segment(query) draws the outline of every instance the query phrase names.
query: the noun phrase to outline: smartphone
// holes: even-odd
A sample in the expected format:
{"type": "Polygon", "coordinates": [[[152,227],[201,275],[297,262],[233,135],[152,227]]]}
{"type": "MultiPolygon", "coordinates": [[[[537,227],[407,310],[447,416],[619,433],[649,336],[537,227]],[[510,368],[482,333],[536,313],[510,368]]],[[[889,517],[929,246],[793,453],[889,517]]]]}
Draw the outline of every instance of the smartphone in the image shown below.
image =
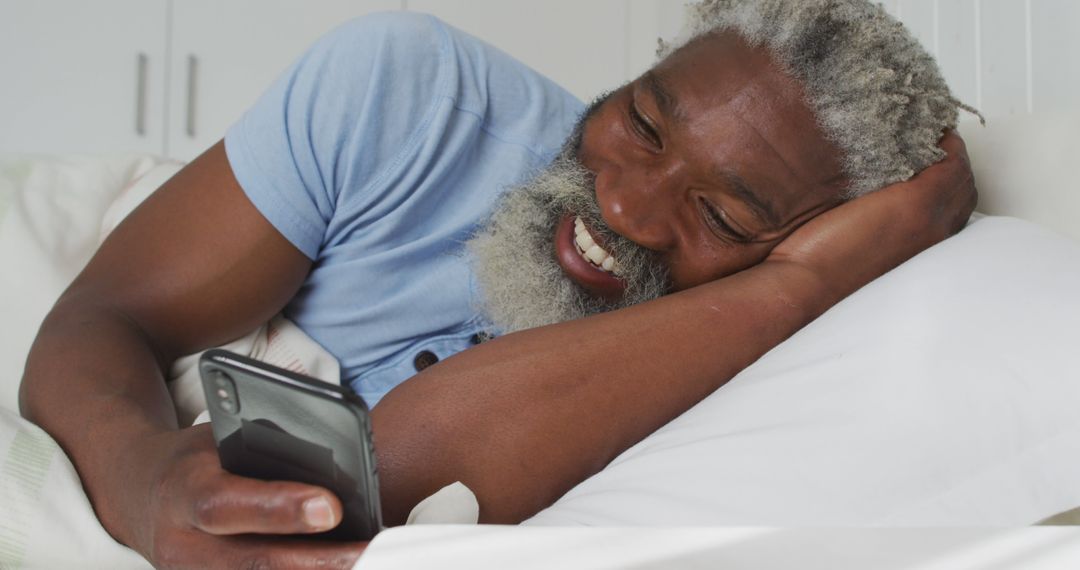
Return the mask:
{"type": "Polygon", "coordinates": [[[340,540],[371,540],[382,526],[376,463],[372,441],[370,416],[365,402],[350,390],[220,349],[204,352],[200,360],[200,372],[222,468],[232,473],[265,480],[289,480],[320,486],[335,492],[343,507],[343,520],[331,531],[317,535],[340,540]]]}

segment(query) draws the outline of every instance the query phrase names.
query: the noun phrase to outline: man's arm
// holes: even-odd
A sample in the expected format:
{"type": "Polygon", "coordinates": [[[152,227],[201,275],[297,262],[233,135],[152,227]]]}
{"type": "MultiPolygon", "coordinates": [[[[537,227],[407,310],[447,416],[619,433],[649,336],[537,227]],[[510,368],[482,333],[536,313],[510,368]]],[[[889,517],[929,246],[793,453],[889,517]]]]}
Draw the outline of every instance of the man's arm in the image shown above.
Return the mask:
{"type": "Polygon", "coordinates": [[[392,390],[373,411],[387,521],[401,521],[408,512],[401,510],[453,480],[461,480],[477,494],[482,522],[518,522],[544,508],[576,484],[603,468],[612,458],[700,401],[773,347],[855,290],[959,229],[974,209],[976,194],[962,139],[951,133],[941,142],[950,157],[911,180],[846,203],[808,222],[778,246],[764,263],[720,280],[619,311],[513,334],[484,344],[439,363],[392,390]]]}
{"type": "Polygon", "coordinates": [[[296,533],[313,531],[300,515],[305,499],[327,497],[333,516],[340,517],[340,504],[326,491],[306,485],[262,482],[230,476],[220,469],[208,426],[179,431],[163,373],[176,357],[231,340],[269,320],[294,295],[309,270],[311,262],[283,238],[251,205],[230,171],[222,144],[217,144],[171,179],[115,230],[47,316],[30,353],[20,393],[22,415],[42,426],[56,439],[74,463],[99,518],[112,535],[161,566],[218,564],[233,567],[255,560],[274,560],[288,567],[316,566],[320,559],[348,568],[358,548],[324,542],[272,547],[251,538],[228,538],[240,532],[296,533]]]}

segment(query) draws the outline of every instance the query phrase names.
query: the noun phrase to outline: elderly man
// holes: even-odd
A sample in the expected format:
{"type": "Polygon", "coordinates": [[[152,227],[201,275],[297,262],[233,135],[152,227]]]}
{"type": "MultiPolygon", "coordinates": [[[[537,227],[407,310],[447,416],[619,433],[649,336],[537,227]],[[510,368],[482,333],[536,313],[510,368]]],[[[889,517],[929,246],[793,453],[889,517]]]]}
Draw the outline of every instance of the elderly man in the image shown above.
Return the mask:
{"type": "Polygon", "coordinates": [[[456,479],[477,493],[482,522],[517,522],[540,510],[631,445],[702,399],[771,348],[856,289],[963,226],[976,198],[961,140],[951,134],[958,108],[928,55],[877,6],[858,0],[704,2],[693,10],[692,29],[650,71],[589,106],[496,50],[427,16],[388,13],[348,23],[317,44],[213,147],[169,181],[117,229],[50,313],[31,352],[21,395],[23,413],[49,431],[71,456],[104,527],[159,566],[228,566],[258,562],[287,568],[349,564],[362,546],[272,537],[323,531],[339,522],[341,504],[324,489],[293,483],[249,480],[221,471],[207,426],[179,429],[162,377],[172,359],[237,337],[282,311],[341,361],[344,379],[372,405],[386,521],[398,524],[419,500],[456,479]]]}

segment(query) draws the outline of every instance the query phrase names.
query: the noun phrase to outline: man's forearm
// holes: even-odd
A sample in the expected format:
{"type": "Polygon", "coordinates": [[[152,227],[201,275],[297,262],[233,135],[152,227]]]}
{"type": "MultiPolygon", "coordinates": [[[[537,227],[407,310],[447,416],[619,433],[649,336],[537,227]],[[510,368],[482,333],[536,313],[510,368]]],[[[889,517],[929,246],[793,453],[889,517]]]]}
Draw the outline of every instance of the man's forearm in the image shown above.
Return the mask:
{"type": "MultiPolygon", "coordinates": [[[[400,522],[414,504],[444,484],[461,479],[479,495],[484,521],[516,521],[530,515],[609,462],[616,455],[696,403],[831,304],[817,301],[804,271],[776,266],[760,267],[702,287],[611,314],[535,329],[493,340],[434,366],[391,392],[375,410],[375,429],[387,521],[400,522]]],[[[124,496],[114,490],[143,487],[122,479],[142,475],[120,468],[135,445],[156,434],[176,430],[176,417],[162,377],[162,365],[139,327],[119,313],[61,301],[46,320],[30,354],[20,397],[23,414],[53,435],[75,463],[99,517],[114,536],[127,532],[111,517],[117,505],[101,504],[100,498],[124,496]]],[[[129,545],[135,537],[116,536],[129,545]]]]}
{"type": "Polygon", "coordinates": [[[125,459],[133,456],[135,443],[155,434],[176,429],[176,416],[162,377],[161,367],[143,333],[132,321],[113,311],[61,301],[47,317],[29,355],[20,394],[20,409],[26,418],[38,424],[55,438],[76,467],[97,514],[107,529],[123,542],[130,544],[113,517],[117,505],[105,504],[103,498],[118,499],[126,494],[107,492],[106,487],[129,490],[139,488],[124,480],[136,475],[125,459]]]}
{"type": "Polygon", "coordinates": [[[412,505],[443,485],[460,479],[478,495],[483,522],[517,522],[538,511],[636,442],[695,404],[834,303],[812,274],[792,263],[767,263],[716,282],[616,312],[513,334],[466,351],[430,368],[392,391],[374,410],[374,428],[388,523],[401,522],[407,511],[391,509],[412,505]]]}

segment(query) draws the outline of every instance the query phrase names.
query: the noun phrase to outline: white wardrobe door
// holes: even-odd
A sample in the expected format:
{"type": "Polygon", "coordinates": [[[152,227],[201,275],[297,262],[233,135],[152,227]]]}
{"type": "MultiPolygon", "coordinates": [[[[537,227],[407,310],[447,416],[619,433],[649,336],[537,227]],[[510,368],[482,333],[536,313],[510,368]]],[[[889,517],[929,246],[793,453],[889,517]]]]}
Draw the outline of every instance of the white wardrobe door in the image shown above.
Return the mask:
{"type": "Polygon", "coordinates": [[[604,91],[619,87],[629,76],[629,51],[626,34],[630,21],[627,3],[623,0],[592,0],[585,2],[578,0],[407,0],[408,10],[434,14],[452,25],[477,36],[509,53],[557,82],[579,97],[587,101],[604,91]]]}
{"type": "Polygon", "coordinates": [[[145,152],[159,154],[163,151],[163,87],[165,83],[166,0],[95,0],[91,2],[68,0],[0,0],[0,153],[42,152],[57,153],[145,152]]]}
{"type": "Polygon", "coordinates": [[[170,84],[167,154],[175,159],[190,160],[222,138],[228,127],[242,115],[275,78],[325,32],[354,17],[375,11],[401,9],[400,0],[195,0],[182,0],[173,3],[172,24],[172,70],[170,84]]]}

